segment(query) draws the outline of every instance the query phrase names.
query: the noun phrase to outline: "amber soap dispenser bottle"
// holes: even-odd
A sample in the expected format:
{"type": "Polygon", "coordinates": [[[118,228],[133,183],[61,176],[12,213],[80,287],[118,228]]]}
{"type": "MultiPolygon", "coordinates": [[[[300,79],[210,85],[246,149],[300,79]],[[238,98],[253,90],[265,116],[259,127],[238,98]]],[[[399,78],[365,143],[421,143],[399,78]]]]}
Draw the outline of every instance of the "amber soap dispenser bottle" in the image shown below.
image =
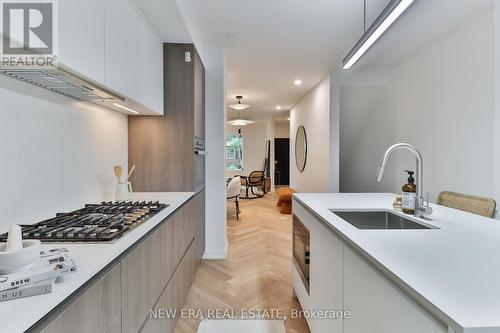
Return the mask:
{"type": "Polygon", "coordinates": [[[402,190],[402,211],[407,214],[413,214],[415,209],[416,197],[416,189],[415,180],[413,177],[414,172],[409,170],[405,170],[409,176],[407,184],[403,185],[402,190]]]}

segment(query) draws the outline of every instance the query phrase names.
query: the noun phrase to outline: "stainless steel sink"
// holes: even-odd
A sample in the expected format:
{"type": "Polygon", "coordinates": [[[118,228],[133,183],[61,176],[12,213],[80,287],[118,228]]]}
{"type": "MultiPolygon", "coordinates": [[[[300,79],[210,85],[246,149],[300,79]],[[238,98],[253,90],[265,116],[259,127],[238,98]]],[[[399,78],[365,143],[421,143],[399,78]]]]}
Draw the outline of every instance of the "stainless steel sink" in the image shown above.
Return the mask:
{"type": "Polygon", "coordinates": [[[393,213],[389,211],[343,211],[331,209],[330,211],[337,215],[344,220],[359,229],[435,229],[436,227],[419,223],[393,213]]]}

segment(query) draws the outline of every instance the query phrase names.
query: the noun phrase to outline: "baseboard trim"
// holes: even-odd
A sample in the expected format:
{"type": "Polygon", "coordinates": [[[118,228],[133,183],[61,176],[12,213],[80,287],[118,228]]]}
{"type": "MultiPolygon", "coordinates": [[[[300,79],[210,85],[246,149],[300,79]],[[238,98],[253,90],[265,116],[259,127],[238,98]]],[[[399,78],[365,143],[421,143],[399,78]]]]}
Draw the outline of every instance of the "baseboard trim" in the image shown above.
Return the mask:
{"type": "Polygon", "coordinates": [[[202,259],[207,260],[217,260],[226,259],[228,251],[228,240],[226,239],[224,251],[212,251],[214,252],[206,251],[204,254],[202,259]]]}

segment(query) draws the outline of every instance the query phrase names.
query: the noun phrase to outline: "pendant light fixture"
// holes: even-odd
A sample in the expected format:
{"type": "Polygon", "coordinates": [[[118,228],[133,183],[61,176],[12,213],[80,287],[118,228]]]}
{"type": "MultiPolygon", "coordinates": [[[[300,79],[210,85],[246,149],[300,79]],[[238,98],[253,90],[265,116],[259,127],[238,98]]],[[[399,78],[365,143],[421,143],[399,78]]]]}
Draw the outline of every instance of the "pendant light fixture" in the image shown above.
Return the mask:
{"type": "Polygon", "coordinates": [[[351,68],[368,50],[390,27],[410,6],[415,0],[391,0],[389,4],[384,9],[371,26],[366,31],[366,0],[364,1],[364,34],[343,60],[343,69],[347,70],[351,68]]]}
{"type": "Polygon", "coordinates": [[[246,125],[254,123],[254,121],[242,119],[240,117],[240,110],[238,110],[238,117],[236,120],[228,121],[227,120],[227,124],[229,124],[235,126],[246,126],[246,125]]]}
{"type": "Polygon", "coordinates": [[[234,109],[239,111],[244,110],[250,107],[250,105],[246,104],[242,104],[241,101],[243,98],[243,96],[236,96],[237,102],[236,104],[229,105],[230,108],[234,109]]]}

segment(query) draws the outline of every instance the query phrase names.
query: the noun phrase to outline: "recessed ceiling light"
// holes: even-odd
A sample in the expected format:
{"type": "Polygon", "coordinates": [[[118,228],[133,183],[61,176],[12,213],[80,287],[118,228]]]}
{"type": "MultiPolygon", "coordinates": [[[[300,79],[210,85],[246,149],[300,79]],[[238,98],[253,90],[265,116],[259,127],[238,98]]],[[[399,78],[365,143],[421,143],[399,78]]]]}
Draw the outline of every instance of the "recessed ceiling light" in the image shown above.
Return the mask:
{"type": "Polygon", "coordinates": [[[300,79],[296,79],[294,82],[294,84],[298,86],[302,84],[302,81],[300,79]]]}
{"type": "Polygon", "coordinates": [[[281,106],[279,105],[277,106],[276,107],[277,110],[281,110],[281,106]]]}

